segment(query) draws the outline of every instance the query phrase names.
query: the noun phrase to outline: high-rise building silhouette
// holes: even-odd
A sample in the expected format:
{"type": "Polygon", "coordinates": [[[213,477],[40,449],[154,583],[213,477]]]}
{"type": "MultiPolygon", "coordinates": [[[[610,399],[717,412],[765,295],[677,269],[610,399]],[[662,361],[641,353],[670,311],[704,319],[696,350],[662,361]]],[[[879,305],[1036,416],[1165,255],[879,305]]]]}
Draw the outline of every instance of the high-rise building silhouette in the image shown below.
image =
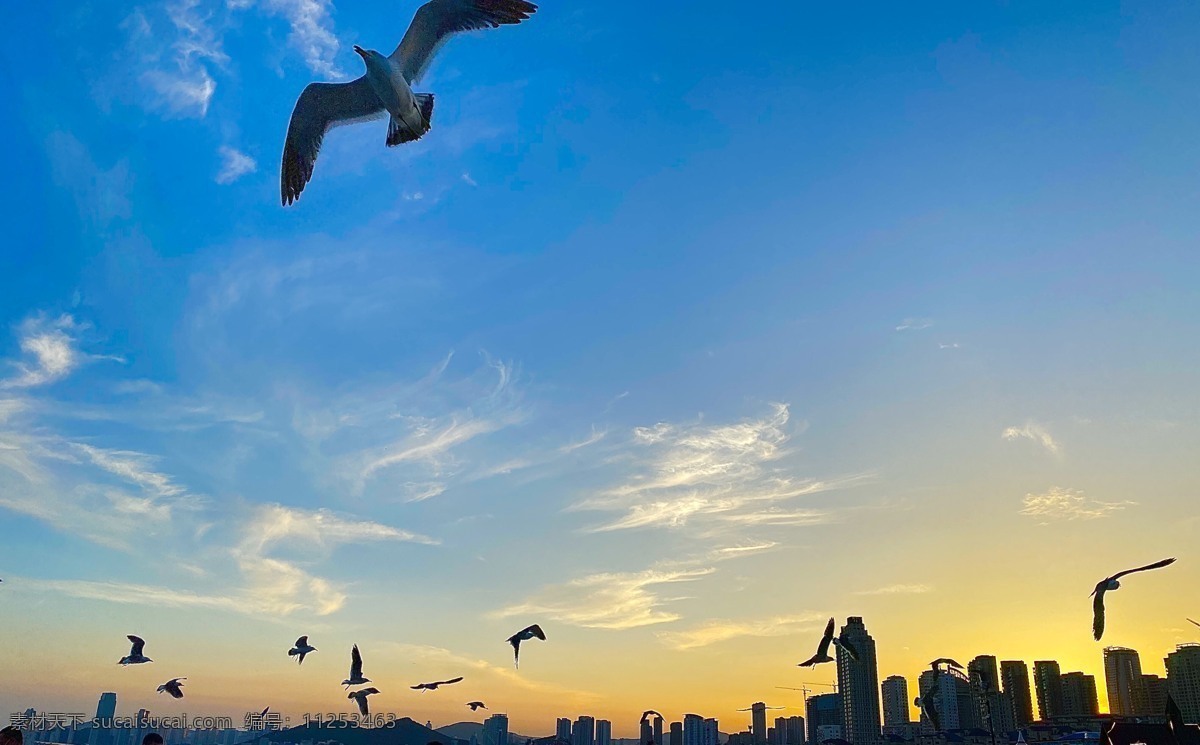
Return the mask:
{"type": "Polygon", "coordinates": [[[99,699],[96,712],[96,718],[105,722],[98,726],[93,726],[89,734],[88,745],[113,745],[114,741],[113,734],[113,720],[115,716],[117,697],[115,692],[103,692],[99,699]]]}
{"type": "Polygon", "coordinates": [[[804,745],[805,741],[805,718],[801,716],[791,716],[784,720],[776,719],[776,726],[778,729],[780,721],[785,721],[784,725],[785,729],[784,741],[785,745],[804,745]]]}
{"type": "Polygon", "coordinates": [[[807,729],[808,737],[807,742],[811,745],[818,745],[826,739],[821,733],[836,730],[837,737],[841,737],[844,710],[841,693],[831,693],[813,696],[807,699],[806,704],[807,729]]]}
{"type": "Polygon", "coordinates": [[[1154,674],[1143,674],[1143,688],[1145,692],[1147,716],[1160,716],[1166,709],[1166,704],[1168,689],[1166,679],[1154,674]]]}
{"type": "Polygon", "coordinates": [[[1024,661],[1001,661],[1000,668],[1002,690],[1009,699],[1013,710],[1014,728],[1026,727],[1034,721],[1034,717],[1028,668],[1024,661]]]}
{"type": "MultiPolygon", "coordinates": [[[[926,669],[920,676],[918,682],[921,698],[933,695],[935,709],[942,730],[955,730],[981,727],[982,723],[977,704],[970,685],[965,675],[954,668],[947,668],[937,672],[926,669]]],[[[934,731],[933,725],[922,711],[921,720],[922,730],[928,733],[934,731]]]]}
{"type": "Polygon", "coordinates": [[[655,742],[653,732],[653,727],[649,719],[643,718],[640,722],[639,727],[640,731],[639,738],[639,745],[648,745],[648,743],[655,742]]]}
{"type": "Polygon", "coordinates": [[[980,722],[984,729],[1002,734],[1010,732],[1016,729],[1014,705],[1011,697],[1003,693],[1001,677],[996,657],[989,655],[980,655],[968,662],[968,675],[980,722]]]}
{"type": "Polygon", "coordinates": [[[683,741],[684,745],[703,745],[704,735],[704,718],[695,714],[685,714],[683,721],[683,741]]]}
{"type": "Polygon", "coordinates": [[[719,741],[719,733],[718,720],[714,718],[706,718],[703,720],[701,745],[718,745],[719,741]]]}
{"type": "Polygon", "coordinates": [[[849,617],[838,637],[846,640],[857,653],[858,660],[852,659],[839,647],[837,653],[838,691],[842,697],[843,717],[843,738],[853,745],[876,745],[881,739],[880,688],[874,639],[868,633],[861,617],[849,617]]]}
{"type": "Polygon", "coordinates": [[[751,705],[752,721],[751,731],[755,745],[765,745],[767,741],[767,729],[766,706],[765,702],[757,702],[751,705]]]}
{"type": "Polygon", "coordinates": [[[907,682],[903,676],[893,675],[885,679],[881,685],[883,717],[883,723],[885,727],[909,724],[911,720],[907,682]]]}
{"type": "Polygon", "coordinates": [[[1180,709],[1185,722],[1191,724],[1200,724],[1200,644],[1190,643],[1178,645],[1165,659],[1168,692],[1180,709]]]}
{"type": "Polygon", "coordinates": [[[1098,715],[1099,711],[1097,690],[1095,677],[1081,672],[1072,672],[1061,675],[1063,710],[1064,715],[1077,717],[1092,716],[1098,715]]]}
{"type": "Polygon", "coordinates": [[[683,732],[683,726],[682,722],[672,722],[669,729],[670,735],[670,745],[684,745],[683,732]]]}
{"type": "Polygon", "coordinates": [[[1133,649],[1112,646],[1104,648],[1105,681],[1109,710],[1112,715],[1129,716],[1149,714],[1143,680],[1139,654],[1133,649]]]}
{"type": "Polygon", "coordinates": [[[572,739],[572,724],[570,718],[558,718],[556,721],[556,741],[563,743],[571,743],[572,739]]]}
{"type": "MultiPolygon", "coordinates": [[[[595,745],[612,745],[612,725],[610,720],[599,720],[596,722],[595,741],[595,745]]],[[[662,745],[662,743],[657,743],[657,745],[662,745]]]]}
{"type": "Polygon", "coordinates": [[[504,714],[498,713],[492,715],[485,720],[480,735],[480,745],[508,745],[508,717],[504,714]]]}
{"type": "Polygon", "coordinates": [[[1055,661],[1034,661],[1034,682],[1040,719],[1047,722],[1054,717],[1064,715],[1060,665],[1055,661]]]}
{"type": "Polygon", "coordinates": [[[663,745],[664,741],[663,724],[663,719],[659,716],[654,716],[652,722],[652,733],[654,741],[657,745],[663,745]]]}
{"type": "Polygon", "coordinates": [[[572,729],[572,745],[595,745],[594,741],[595,729],[595,721],[593,717],[584,715],[579,717],[574,723],[572,729]]]}

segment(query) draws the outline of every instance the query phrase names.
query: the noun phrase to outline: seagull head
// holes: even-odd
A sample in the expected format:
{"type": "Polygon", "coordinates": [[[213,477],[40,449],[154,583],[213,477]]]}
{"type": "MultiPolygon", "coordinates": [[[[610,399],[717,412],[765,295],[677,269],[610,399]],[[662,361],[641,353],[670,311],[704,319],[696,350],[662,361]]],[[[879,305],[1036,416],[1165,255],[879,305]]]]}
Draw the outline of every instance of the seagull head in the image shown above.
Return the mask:
{"type": "Polygon", "coordinates": [[[365,49],[355,44],[352,49],[363,58],[364,62],[369,64],[373,61],[378,61],[384,57],[378,52],[374,50],[365,49]]]}

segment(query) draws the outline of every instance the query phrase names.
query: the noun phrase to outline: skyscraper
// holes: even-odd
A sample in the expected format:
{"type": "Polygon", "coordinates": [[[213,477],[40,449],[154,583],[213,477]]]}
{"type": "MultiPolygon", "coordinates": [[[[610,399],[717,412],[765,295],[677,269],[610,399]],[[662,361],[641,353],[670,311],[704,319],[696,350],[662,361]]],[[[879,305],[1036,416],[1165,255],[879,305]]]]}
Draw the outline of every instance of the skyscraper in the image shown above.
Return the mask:
{"type": "Polygon", "coordinates": [[[1063,696],[1061,680],[1061,671],[1059,665],[1056,661],[1034,661],[1034,681],[1040,717],[1041,721],[1047,721],[1056,716],[1060,716],[1064,713],[1063,708],[1063,696]]]}
{"type": "Polygon", "coordinates": [[[1116,646],[1104,648],[1105,681],[1110,714],[1126,716],[1144,715],[1148,714],[1146,697],[1139,655],[1135,650],[1116,646]]]}
{"type": "Polygon", "coordinates": [[[1189,643],[1177,645],[1176,649],[1165,658],[1169,694],[1179,707],[1186,723],[1193,724],[1200,723],[1200,644],[1189,643]]]}
{"type": "Polygon", "coordinates": [[[839,638],[845,639],[857,652],[858,660],[852,660],[839,646],[837,653],[838,689],[842,697],[843,717],[843,737],[853,745],[877,745],[881,738],[881,724],[878,674],[875,642],[868,633],[861,617],[849,617],[840,632],[839,638]]]}
{"type": "Polygon", "coordinates": [[[644,718],[640,721],[639,728],[640,726],[639,745],[648,745],[648,743],[654,742],[657,744],[654,738],[652,725],[648,719],[644,718]]]}
{"type": "Polygon", "coordinates": [[[719,745],[719,735],[718,720],[714,718],[704,718],[702,726],[702,732],[701,745],[719,745]]]}
{"type": "Polygon", "coordinates": [[[1145,691],[1147,714],[1153,716],[1161,716],[1166,709],[1167,687],[1167,681],[1159,676],[1150,674],[1143,674],[1143,687],[1145,691]]]}
{"type": "Polygon", "coordinates": [[[673,722],[670,726],[670,745],[684,745],[683,732],[683,726],[682,722],[673,722]]]}
{"type": "MultiPolygon", "coordinates": [[[[598,720],[596,723],[596,730],[595,745],[611,745],[612,738],[611,735],[611,722],[607,720],[598,720]]],[[[656,741],[657,745],[662,745],[662,743],[656,741]]]]}
{"type": "Polygon", "coordinates": [[[1001,661],[1000,667],[1002,690],[1009,697],[1013,710],[1014,726],[1019,728],[1028,726],[1034,719],[1028,669],[1025,661],[1001,661]]]}
{"type": "Polygon", "coordinates": [[[103,692],[99,699],[96,712],[96,718],[102,721],[100,726],[93,726],[89,734],[88,745],[113,745],[113,720],[115,716],[117,695],[113,692],[103,692]]]}
{"type": "Polygon", "coordinates": [[[571,743],[572,739],[572,731],[571,720],[568,718],[558,718],[556,722],[556,740],[561,743],[571,743]]]}
{"type": "Polygon", "coordinates": [[[484,721],[481,733],[480,745],[508,745],[508,719],[506,715],[498,713],[490,716],[484,721]]]}
{"type": "Polygon", "coordinates": [[[765,745],[767,741],[767,731],[766,704],[763,702],[756,702],[751,706],[752,718],[752,724],[751,731],[755,745],[765,745]]]}
{"type": "Polygon", "coordinates": [[[684,745],[703,745],[704,733],[704,718],[695,714],[685,714],[682,725],[684,745]]]}
{"type": "MultiPolygon", "coordinates": [[[[791,716],[786,719],[786,734],[784,738],[785,745],[804,745],[805,741],[805,721],[804,717],[798,716],[791,716]]],[[[777,727],[779,726],[777,720],[777,727]]]]}
{"type": "Polygon", "coordinates": [[[839,731],[843,723],[843,709],[841,693],[831,693],[809,697],[806,702],[806,710],[808,734],[807,742],[811,745],[818,745],[824,740],[821,736],[822,728],[828,728],[837,727],[839,731]]]}
{"type": "Polygon", "coordinates": [[[1097,689],[1095,677],[1081,672],[1072,672],[1061,675],[1061,679],[1063,707],[1063,714],[1070,716],[1094,716],[1099,713],[1097,689]]]}
{"type": "Polygon", "coordinates": [[[903,676],[893,675],[885,679],[881,685],[883,708],[883,723],[885,727],[905,725],[911,722],[907,682],[903,676]]]}
{"type": "Polygon", "coordinates": [[[997,733],[1007,733],[1017,728],[1014,709],[1011,697],[1003,693],[1000,673],[996,658],[990,655],[979,655],[968,663],[968,671],[972,694],[975,700],[979,720],[984,729],[989,729],[997,733]]]}
{"type": "Polygon", "coordinates": [[[593,717],[583,715],[579,717],[575,722],[572,729],[572,745],[594,745],[595,721],[593,717]]]}
{"type": "Polygon", "coordinates": [[[653,719],[653,724],[652,731],[654,742],[658,745],[664,745],[663,724],[663,719],[659,716],[655,716],[653,719]]]}
{"type": "MultiPolygon", "coordinates": [[[[939,672],[927,669],[919,676],[918,685],[921,692],[920,697],[926,697],[932,693],[934,700],[934,708],[937,713],[942,730],[953,730],[980,727],[982,723],[972,691],[965,675],[955,669],[947,668],[939,672]]],[[[926,732],[932,732],[934,728],[922,711],[921,719],[922,729],[926,732]]]]}

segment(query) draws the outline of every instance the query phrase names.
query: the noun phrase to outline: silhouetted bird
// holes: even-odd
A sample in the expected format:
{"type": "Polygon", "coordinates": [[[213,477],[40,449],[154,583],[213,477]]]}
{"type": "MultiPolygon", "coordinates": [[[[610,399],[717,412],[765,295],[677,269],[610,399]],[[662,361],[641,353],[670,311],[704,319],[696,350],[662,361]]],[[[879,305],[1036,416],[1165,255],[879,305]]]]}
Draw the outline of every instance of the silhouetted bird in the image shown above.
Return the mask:
{"type": "Polygon", "coordinates": [[[187,679],[185,678],[175,678],[159,686],[157,690],[158,693],[166,692],[174,698],[178,699],[183,698],[184,694],[182,690],[182,683],[179,682],[187,679]]]}
{"type": "Polygon", "coordinates": [[[539,624],[534,624],[518,632],[506,640],[514,649],[514,666],[519,668],[519,650],[521,642],[535,638],[545,641],[546,637],[539,624]]]}
{"type": "Polygon", "coordinates": [[[362,667],[363,667],[362,658],[357,645],[353,645],[351,656],[352,658],[349,677],[341,683],[348,688],[352,686],[362,685],[371,681],[363,676],[362,667]]]}
{"type": "Polygon", "coordinates": [[[643,724],[647,722],[649,716],[653,715],[661,719],[664,717],[658,712],[654,710],[645,710],[642,715],[640,721],[643,724]]]}
{"type": "Polygon", "coordinates": [[[367,696],[380,693],[376,688],[371,687],[348,693],[348,699],[355,699],[362,716],[368,716],[369,710],[367,696]]]}
{"type": "Polygon", "coordinates": [[[936,679],[930,689],[922,693],[914,702],[928,720],[933,726],[936,732],[941,732],[940,719],[935,704],[937,696],[937,684],[936,679]]]}
{"type": "Polygon", "coordinates": [[[961,670],[965,669],[962,665],[950,658],[939,658],[930,663],[932,669],[936,672],[940,672],[940,665],[944,664],[957,669],[961,670]]]}
{"type": "Polygon", "coordinates": [[[419,8],[401,43],[390,56],[354,45],[353,50],[363,58],[367,71],[362,77],[347,83],[312,83],[304,89],[294,108],[287,133],[281,168],[281,199],[285,206],[297,200],[310,179],[324,135],[334,126],[390,115],[386,145],[392,146],[419,139],[430,129],[435,96],[427,93],[415,94],[410,86],[416,83],[441,45],[454,33],[520,23],[536,12],[537,6],[524,0],[431,0],[419,8]]]}
{"type": "Polygon", "coordinates": [[[1193,624],[1197,626],[1200,626],[1200,622],[1198,622],[1189,618],[1187,620],[1193,624]]]}
{"type": "Polygon", "coordinates": [[[480,701],[473,701],[466,704],[474,712],[480,708],[487,709],[486,705],[480,701]]]}
{"type": "Polygon", "coordinates": [[[414,690],[436,690],[439,686],[453,684],[461,681],[465,678],[461,676],[455,678],[443,681],[439,681],[428,683],[422,683],[409,687],[414,690]]]}
{"type": "Polygon", "coordinates": [[[830,618],[824,632],[816,653],[806,661],[798,664],[798,666],[807,667],[814,666],[818,664],[835,661],[828,653],[830,644],[834,641],[834,634],[835,622],[834,618],[830,618]]]}
{"type": "Polygon", "coordinates": [[[298,664],[302,664],[306,655],[311,652],[318,650],[308,644],[308,636],[302,636],[297,639],[293,648],[288,651],[288,656],[298,656],[298,664]]]}
{"type": "Polygon", "coordinates": [[[133,635],[126,635],[132,645],[130,653],[119,660],[118,664],[122,665],[139,664],[148,663],[154,661],[143,654],[145,643],[143,639],[133,635]]]}
{"type": "Polygon", "coordinates": [[[1174,563],[1175,558],[1169,558],[1145,566],[1120,572],[1099,582],[1093,591],[1094,600],[1093,604],[1094,616],[1093,626],[1094,640],[1099,641],[1103,634],[1105,626],[1105,617],[1104,596],[1106,592],[1116,590],[1120,588],[1119,578],[1134,573],[1161,568],[1174,563]]]}
{"type": "MultiPolygon", "coordinates": [[[[765,706],[765,709],[771,710],[784,709],[787,708],[782,706],[777,707],[771,706],[765,706]]],[[[742,709],[738,709],[739,712],[752,711],[754,707],[749,707],[742,709]]]]}

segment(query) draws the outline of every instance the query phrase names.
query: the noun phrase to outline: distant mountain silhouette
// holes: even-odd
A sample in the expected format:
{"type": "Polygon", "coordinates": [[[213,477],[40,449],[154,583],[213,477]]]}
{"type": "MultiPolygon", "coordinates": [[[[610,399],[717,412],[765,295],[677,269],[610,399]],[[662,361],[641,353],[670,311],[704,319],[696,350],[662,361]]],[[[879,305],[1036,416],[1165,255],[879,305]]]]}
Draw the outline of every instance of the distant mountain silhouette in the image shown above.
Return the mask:
{"type": "Polygon", "coordinates": [[[263,745],[268,743],[297,744],[307,741],[314,743],[331,742],[347,745],[429,745],[433,743],[440,745],[467,745],[469,739],[463,740],[441,733],[416,722],[405,716],[390,726],[366,729],[353,729],[333,727],[315,724],[303,725],[282,730],[269,732],[248,742],[263,745]]]}

